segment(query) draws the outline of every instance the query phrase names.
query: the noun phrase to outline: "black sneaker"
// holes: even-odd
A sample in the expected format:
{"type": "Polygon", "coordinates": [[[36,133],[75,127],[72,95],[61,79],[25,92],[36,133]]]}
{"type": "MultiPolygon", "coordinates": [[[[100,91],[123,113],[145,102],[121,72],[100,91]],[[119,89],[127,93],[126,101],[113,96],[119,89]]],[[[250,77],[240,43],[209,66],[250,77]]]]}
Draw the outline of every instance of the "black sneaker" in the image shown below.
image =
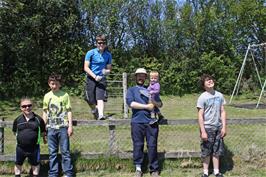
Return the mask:
{"type": "Polygon", "coordinates": [[[200,177],[208,177],[208,175],[204,174],[200,177]]]}
{"type": "Polygon", "coordinates": [[[161,113],[159,114],[158,115],[159,120],[164,118],[164,117],[161,113]]]}
{"type": "Polygon", "coordinates": [[[215,173],[215,177],[222,177],[224,176],[220,173],[216,174],[215,173]]]}
{"type": "Polygon", "coordinates": [[[157,118],[153,118],[149,123],[151,125],[153,125],[158,122],[158,119],[157,118]]]}
{"type": "Polygon", "coordinates": [[[96,108],[92,110],[91,111],[92,115],[93,113],[94,119],[96,119],[97,121],[98,117],[98,109],[96,108]]]}
{"type": "Polygon", "coordinates": [[[102,117],[98,117],[98,120],[105,120],[107,118],[104,116],[100,116],[102,117]]]}

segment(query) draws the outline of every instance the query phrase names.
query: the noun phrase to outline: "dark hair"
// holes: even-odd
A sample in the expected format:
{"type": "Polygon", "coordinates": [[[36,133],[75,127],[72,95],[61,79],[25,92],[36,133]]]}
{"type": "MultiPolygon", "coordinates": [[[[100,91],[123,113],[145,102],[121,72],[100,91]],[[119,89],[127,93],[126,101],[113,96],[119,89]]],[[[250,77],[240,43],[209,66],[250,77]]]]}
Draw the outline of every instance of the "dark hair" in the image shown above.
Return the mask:
{"type": "Polygon", "coordinates": [[[48,79],[48,83],[51,81],[57,81],[61,83],[62,79],[62,76],[61,75],[56,73],[52,73],[49,77],[48,79]]]}
{"type": "Polygon", "coordinates": [[[31,102],[32,103],[33,102],[29,97],[25,96],[23,96],[20,100],[20,104],[24,101],[26,100],[31,102]]]}
{"type": "Polygon", "coordinates": [[[202,89],[204,89],[204,82],[207,80],[213,80],[215,83],[215,81],[214,77],[208,74],[204,74],[200,77],[199,84],[202,89]]]}
{"type": "Polygon", "coordinates": [[[100,34],[96,36],[96,42],[101,41],[108,42],[106,40],[106,36],[104,34],[100,34]]]}

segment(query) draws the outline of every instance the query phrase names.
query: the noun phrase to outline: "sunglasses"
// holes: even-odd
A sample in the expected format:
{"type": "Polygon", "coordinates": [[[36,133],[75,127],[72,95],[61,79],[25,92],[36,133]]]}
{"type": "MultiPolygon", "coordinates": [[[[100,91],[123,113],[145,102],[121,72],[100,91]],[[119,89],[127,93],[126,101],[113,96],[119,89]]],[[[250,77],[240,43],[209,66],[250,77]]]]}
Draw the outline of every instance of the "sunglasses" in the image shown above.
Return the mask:
{"type": "Polygon", "coordinates": [[[30,107],[28,108],[32,107],[32,104],[27,104],[29,105],[21,105],[21,108],[25,108],[30,107]]]}
{"type": "Polygon", "coordinates": [[[105,42],[98,42],[99,45],[105,45],[105,42]]]}

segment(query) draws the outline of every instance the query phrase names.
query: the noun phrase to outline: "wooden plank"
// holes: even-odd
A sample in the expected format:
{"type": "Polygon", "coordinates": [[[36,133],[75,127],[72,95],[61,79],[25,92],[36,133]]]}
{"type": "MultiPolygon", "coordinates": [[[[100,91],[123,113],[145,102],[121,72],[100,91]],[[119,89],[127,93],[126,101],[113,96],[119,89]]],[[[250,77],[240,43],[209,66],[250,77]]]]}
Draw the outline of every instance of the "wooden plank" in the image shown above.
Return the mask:
{"type": "MultiPolygon", "coordinates": [[[[96,159],[102,157],[107,157],[105,158],[113,157],[117,157],[121,159],[132,159],[133,157],[133,153],[131,152],[118,152],[116,153],[111,154],[109,153],[76,153],[78,154],[73,153],[72,156],[78,155],[83,158],[86,159],[96,159]]],[[[161,159],[169,159],[188,158],[196,158],[200,157],[200,152],[193,152],[186,151],[182,152],[158,152],[158,158],[161,159]]],[[[14,161],[15,159],[15,155],[0,155],[0,161],[14,161]]],[[[49,160],[49,154],[41,154],[40,160],[49,160]]],[[[61,158],[61,154],[57,154],[59,155],[59,158],[61,158]]],[[[146,151],[145,154],[146,155],[147,155],[146,151]]]]}

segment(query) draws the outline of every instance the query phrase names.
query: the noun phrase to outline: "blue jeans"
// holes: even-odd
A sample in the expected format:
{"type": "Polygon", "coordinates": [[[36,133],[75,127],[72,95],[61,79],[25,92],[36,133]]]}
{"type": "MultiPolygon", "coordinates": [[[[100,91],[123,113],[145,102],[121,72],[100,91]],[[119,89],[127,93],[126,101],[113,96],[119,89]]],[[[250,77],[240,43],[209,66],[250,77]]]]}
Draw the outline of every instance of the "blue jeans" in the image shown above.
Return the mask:
{"type": "Polygon", "coordinates": [[[157,149],[157,144],[159,129],[158,124],[151,125],[147,124],[145,124],[131,123],[131,133],[133,144],[133,156],[134,164],[137,165],[142,165],[144,157],[144,151],[143,153],[144,147],[144,140],[146,136],[147,147],[148,151],[149,165],[150,172],[159,171],[159,167],[157,149]]]}
{"type": "Polygon", "coordinates": [[[59,146],[61,151],[62,159],[62,169],[65,175],[69,177],[73,177],[73,167],[71,163],[71,159],[69,147],[69,139],[67,131],[67,127],[65,127],[58,129],[48,128],[48,139],[49,159],[49,166],[50,168],[49,173],[49,177],[58,177],[59,169],[59,165],[58,154],[59,146]]]}

